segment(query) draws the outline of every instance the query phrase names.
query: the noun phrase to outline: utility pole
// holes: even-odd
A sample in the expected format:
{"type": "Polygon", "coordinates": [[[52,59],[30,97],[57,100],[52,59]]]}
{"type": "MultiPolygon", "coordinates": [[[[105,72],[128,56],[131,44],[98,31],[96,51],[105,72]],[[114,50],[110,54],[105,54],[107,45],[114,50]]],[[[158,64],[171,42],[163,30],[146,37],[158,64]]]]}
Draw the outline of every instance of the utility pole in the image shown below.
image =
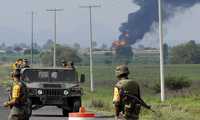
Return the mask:
{"type": "Polygon", "coordinates": [[[32,10],[31,15],[31,66],[33,66],[33,44],[34,36],[33,34],[34,30],[34,12],[32,10]]]}
{"type": "Polygon", "coordinates": [[[91,87],[91,92],[94,92],[94,88],[93,73],[93,34],[92,19],[92,8],[98,8],[102,6],[99,5],[90,5],[86,6],[80,6],[80,8],[89,8],[89,12],[90,18],[89,23],[90,21],[90,79],[91,85],[90,83],[91,87]]]}
{"type": "Polygon", "coordinates": [[[163,18],[162,14],[163,10],[162,12],[163,7],[161,6],[163,6],[163,2],[162,1],[164,0],[158,0],[158,7],[159,23],[159,31],[160,47],[160,77],[161,93],[161,101],[163,102],[165,99],[165,89],[164,85],[165,87],[164,74],[164,60],[163,56],[164,58],[163,51],[163,38],[164,40],[163,33],[163,23],[162,16],[163,18]]]}
{"type": "Polygon", "coordinates": [[[54,12],[54,42],[53,55],[53,68],[56,68],[56,49],[57,35],[57,12],[59,11],[63,11],[63,9],[47,9],[46,11],[50,12],[54,12]]]}

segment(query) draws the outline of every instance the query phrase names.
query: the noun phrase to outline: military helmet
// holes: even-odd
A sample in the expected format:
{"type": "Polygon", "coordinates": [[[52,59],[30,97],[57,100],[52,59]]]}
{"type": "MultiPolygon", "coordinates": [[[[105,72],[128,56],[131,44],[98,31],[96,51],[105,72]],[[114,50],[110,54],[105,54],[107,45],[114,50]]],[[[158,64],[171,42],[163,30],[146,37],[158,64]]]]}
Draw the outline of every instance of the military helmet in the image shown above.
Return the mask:
{"type": "Polygon", "coordinates": [[[15,61],[18,62],[23,61],[24,60],[20,58],[15,61]]]}
{"type": "Polygon", "coordinates": [[[125,65],[120,65],[116,67],[115,74],[117,77],[121,75],[126,74],[128,75],[129,74],[129,70],[127,66],[125,65]]]}
{"type": "Polygon", "coordinates": [[[24,62],[28,62],[28,59],[24,58],[23,61],[24,62]]]}

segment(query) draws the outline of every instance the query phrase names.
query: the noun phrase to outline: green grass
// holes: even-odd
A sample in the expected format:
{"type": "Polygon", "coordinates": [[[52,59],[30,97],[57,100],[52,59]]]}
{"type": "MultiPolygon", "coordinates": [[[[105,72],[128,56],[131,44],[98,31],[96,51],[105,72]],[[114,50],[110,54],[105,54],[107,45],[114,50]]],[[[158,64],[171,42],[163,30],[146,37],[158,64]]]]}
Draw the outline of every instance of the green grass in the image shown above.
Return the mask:
{"type": "MultiPolygon", "coordinates": [[[[130,64],[129,67],[131,74],[130,73],[130,78],[132,78],[138,81],[147,80],[159,80],[160,78],[159,79],[160,73],[159,75],[160,70],[158,69],[160,69],[159,65],[136,65],[130,64]]],[[[165,75],[176,76],[185,76],[189,78],[191,80],[200,80],[200,76],[199,72],[200,68],[200,64],[191,64],[185,65],[179,64],[181,65],[166,65],[165,68],[165,75]]],[[[115,79],[114,70],[116,66],[117,65],[94,65],[93,72],[94,70],[94,79],[97,80],[113,80],[115,79]]],[[[86,74],[86,79],[89,79],[89,67],[87,66],[81,66],[78,68],[80,73],[81,72],[82,72],[86,74]]]]}
{"type": "Polygon", "coordinates": [[[0,65],[0,85],[7,86],[9,83],[9,67],[8,66],[0,65]]]}
{"type": "MultiPolygon", "coordinates": [[[[192,96],[182,97],[178,96],[178,97],[169,98],[164,102],[160,102],[160,99],[158,95],[146,95],[148,96],[143,96],[144,100],[153,107],[151,108],[157,112],[155,113],[154,113],[144,108],[142,110],[140,116],[141,120],[198,120],[200,116],[200,96],[196,96],[190,95],[192,96]]],[[[113,115],[114,114],[112,102],[112,87],[101,87],[103,88],[97,87],[98,88],[94,92],[90,92],[89,87],[84,87],[85,93],[83,97],[83,105],[90,111],[95,112],[99,112],[103,114],[109,115],[113,115]],[[103,102],[103,107],[97,107],[99,106],[94,107],[92,103],[95,99],[96,102],[101,101],[102,104],[103,102]]]]}
{"type": "MultiPolygon", "coordinates": [[[[153,109],[159,113],[155,114],[145,109],[142,109],[142,113],[140,115],[141,120],[198,120],[200,117],[200,96],[198,95],[200,91],[198,83],[196,89],[191,89],[191,94],[183,95],[171,95],[175,93],[173,93],[168,91],[167,100],[163,103],[160,102],[159,94],[155,94],[151,92],[149,88],[142,86],[142,95],[144,99],[147,103],[152,105],[153,109]]],[[[89,66],[82,66],[78,67],[79,72],[82,72],[86,74],[86,82],[83,86],[85,94],[83,97],[83,105],[87,107],[91,111],[98,112],[102,112],[102,114],[113,115],[113,107],[112,102],[113,86],[115,81],[115,77],[114,72],[115,65],[100,65],[102,66],[95,65],[94,67],[95,93],[90,92],[89,87],[89,66]]],[[[130,65],[129,67],[131,72],[130,77],[137,81],[142,82],[149,84],[153,84],[155,80],[159,80],[159,65],[130,65]]],[[[199,83],[196,81],[200,80],[200,73],[199,75],[200,65],[198,64],[196,65],[169,65],[165,66],[165,71],[166,75],[175,76],[185,76],[189,78],[188,80],[199,83]]],[[[9,78],[9,71],[8,66],[0,66],[0,76],[1,84],[6,84],[9,78]]]]}

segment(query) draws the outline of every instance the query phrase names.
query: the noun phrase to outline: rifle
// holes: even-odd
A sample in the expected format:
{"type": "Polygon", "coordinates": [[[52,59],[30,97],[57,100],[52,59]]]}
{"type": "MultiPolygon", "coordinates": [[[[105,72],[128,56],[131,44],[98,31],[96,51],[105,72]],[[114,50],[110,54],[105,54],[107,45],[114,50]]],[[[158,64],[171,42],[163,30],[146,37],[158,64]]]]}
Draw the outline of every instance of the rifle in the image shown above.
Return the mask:
{"type": "Polygon", "coordinates": [[[126,96],[132,100],[133,103],[133,99],[135,101],[145,108],[155,113],[155,112],[152,108],[151,110],[151,106],[146,104],[141,98],[135,97],[137,96],[127,94],[127,92],[123,90],[122,89],[121,93],[123,97],[127,97],[126,96]]]}

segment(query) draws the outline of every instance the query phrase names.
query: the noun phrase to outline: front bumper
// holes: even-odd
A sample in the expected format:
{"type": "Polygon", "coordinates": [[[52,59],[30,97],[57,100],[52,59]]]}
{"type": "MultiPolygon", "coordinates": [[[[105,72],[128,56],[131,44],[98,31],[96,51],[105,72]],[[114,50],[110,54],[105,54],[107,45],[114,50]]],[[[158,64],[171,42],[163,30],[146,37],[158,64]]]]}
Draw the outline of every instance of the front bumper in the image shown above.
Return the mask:
{"type": "Polygon", "coordinates": [[[68,90],[67,95],[66,92],[63,92],[67,89],[58,89],[60,90],[52,89],[34,89],[34,92],[33,90],[29,93],[29,97],[32,102],[33,105],[55,105],[59,106],[60,105],[64,105],[68,104],[68,100],[70,100],[72,98],[81,97],[83,95],[82,91],[79,90],[79,91],[68,90]],[[41,90],[39,93],[38,90],[41,90]]]}

